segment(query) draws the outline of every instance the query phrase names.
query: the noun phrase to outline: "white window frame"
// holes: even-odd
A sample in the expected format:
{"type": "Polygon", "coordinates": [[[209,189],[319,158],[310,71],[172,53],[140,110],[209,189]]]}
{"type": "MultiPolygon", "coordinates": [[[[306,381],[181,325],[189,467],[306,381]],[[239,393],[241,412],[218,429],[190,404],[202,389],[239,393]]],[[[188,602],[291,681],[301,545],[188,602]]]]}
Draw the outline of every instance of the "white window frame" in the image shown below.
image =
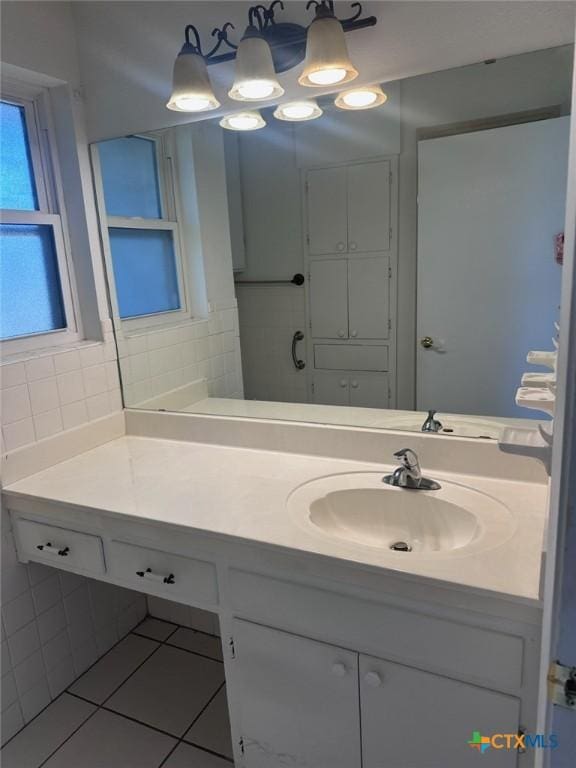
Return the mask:
{"type": "Polygon", "coordinates": [[[148,329],[157,329],[178,325],[190,320],[192,316],[190,308],[183,247],[177,213],[179,204],[172,163],[173,145],[169,132],[160,131],[143,134],[133,134],[134,137],[156,142],[156,161],[162,218],[125,217],[109,216],[106,212],[102,174],[97,143],[91,146],[91,155],[105,264],[110,289],[110,299],[113,317],[121,324],[124,332],[129,335],[140,333],[148,329]],[[126,318],[120,316],[109,233],[111,228],[163,230],[172,231],[180,308],[126,318]]]}
{"type": "Polygon", "coordinates": [[[27,134],[38,201],[39,210],[33,211],[4,209],[0,210],[0,222],[4,224],[26,224],[49,225],[52,230],[66,326],[62,329],[34,333],[0,340],[0,354],[5,357],[57,346],[77,344],[82,338],[77,296],[75,288],[74,273],[65,211],[63,189],[58,163],[58,158],[47,89],[16,81],[4,81],[2,87],[0,97],[2,101],[23,107],[27,134]]]}

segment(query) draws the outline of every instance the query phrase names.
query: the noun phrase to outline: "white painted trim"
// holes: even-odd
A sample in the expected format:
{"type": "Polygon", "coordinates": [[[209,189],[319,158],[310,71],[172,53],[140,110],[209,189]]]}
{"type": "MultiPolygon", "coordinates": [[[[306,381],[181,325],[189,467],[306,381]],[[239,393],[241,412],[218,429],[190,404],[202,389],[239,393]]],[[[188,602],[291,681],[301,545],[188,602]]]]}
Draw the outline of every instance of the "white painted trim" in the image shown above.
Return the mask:
{"type": "MultiPolygon", "coordinates": [[[[571,122],[563,272],[560,318],[560,344],[558,352],[556,397],[550,493],[549,521],[543,595],[544,607],[538,712],[538,732],[548,732],[552,718],[552,708],[548,700],[547,677],[550,661],[554,659],[558,641],[563,581],[566,577],[564,570],[564,548],[570,496],[574,489],[573,465],[576,454],[576,222],[576,120],[572,114],[571,122]]],[[[550,764],[551,756],[548,750],[536,750],[536,768],[550,764]]],[[[576,70],[573,77],[572,100],[576,102],[576,70]]],[[[575,568],[572,561],[570,567],[575,568]]]]}

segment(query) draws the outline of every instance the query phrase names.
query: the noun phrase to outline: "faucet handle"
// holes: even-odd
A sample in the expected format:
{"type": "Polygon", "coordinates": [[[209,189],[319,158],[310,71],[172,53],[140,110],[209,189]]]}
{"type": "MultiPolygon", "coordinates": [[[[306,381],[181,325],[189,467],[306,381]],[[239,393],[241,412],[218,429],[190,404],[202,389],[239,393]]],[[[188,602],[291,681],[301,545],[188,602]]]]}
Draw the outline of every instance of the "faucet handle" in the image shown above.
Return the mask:
{"type": "Polygon", "coordinates": [[[405,448],[398,451],[393,454],[395,458],[400,459],[405,467],[410,468],[414,467],[419,466],[419,460],[417,454],[413,450],[409,448],[405,448]]]}

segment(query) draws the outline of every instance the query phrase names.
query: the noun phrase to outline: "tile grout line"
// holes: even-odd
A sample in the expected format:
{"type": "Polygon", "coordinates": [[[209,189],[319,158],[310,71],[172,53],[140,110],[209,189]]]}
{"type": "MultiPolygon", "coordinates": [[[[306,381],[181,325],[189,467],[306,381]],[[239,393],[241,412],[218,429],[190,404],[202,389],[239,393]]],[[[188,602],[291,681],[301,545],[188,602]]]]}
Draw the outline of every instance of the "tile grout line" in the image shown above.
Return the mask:
{"type": "MultiPolygon", "coordinates": [[[[142,726],[177,740],[176,744],[159,766],[162,766],[175,749],[182,743],[188,744],[208,753],[228,761],[226,756],[193,743],[184,741],[184,737],[178,737],[111,709],[105,706],[112,696],[164,645],[198,656],[217,663],[223,663],[223,661],[172,645],[167,642],[180,628],[191,629],[172,622],[166,622],[174,625],[173,631],[163,640],[158,640],[134,631],[148,619],[155,618],[148,614],[138,625],[110,647],[106,652],[89,667],[53,700],[2,746],[2,750],[21,733],[49,707],[66,694],[83,701],[95,707],[94,711],[76,728],[43,760],[38,764],[37,768],[41,768],[91,719],[101,710],[123,717],[142,726]],[[98,704],[70,691],[71,687],[131,634],[158,643],[156,648],[106,697],[102,703],[98,704]]],[[[184,735],[190,730],[218,694],[227,685],[225,680],[185,730],[184,735]]],[[[220,639],[218,635],[213,635],[196,630],[190,630],[211,637],[220,639]]]]}

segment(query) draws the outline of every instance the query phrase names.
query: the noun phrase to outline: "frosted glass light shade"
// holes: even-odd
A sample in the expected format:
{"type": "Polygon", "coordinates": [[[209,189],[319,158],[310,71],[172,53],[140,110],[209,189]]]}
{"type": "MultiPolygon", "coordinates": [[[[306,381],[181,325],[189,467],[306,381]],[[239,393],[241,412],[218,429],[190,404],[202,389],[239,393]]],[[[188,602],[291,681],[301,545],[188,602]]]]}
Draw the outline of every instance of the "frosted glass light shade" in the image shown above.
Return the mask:
{"type": "Polygon", "coordinates": [[[179,53],[174,64],[173,79],[173,88],[171,97],[166,106],[172,110],[182,112],[202,112],[217,109],[220,105],[213,91],[209,78],[205,61],[200,54],[193,52],[185,52],[186,45],[183,50],[179,53]]]}
{"type": "Polygon", "coordinates": [[[323,110],[320,108],[315,99],[305,100],[289,102],[279,105],[274,112],[274,118],[286,121],[304,121],[316,119],[323,114],[323,110]]]}
{"type": "Polygon", "coordinates": [[[262,101],[277,98],[283,94],[284,90],[277,79],[269,45],[260,35],[248,32],[241,41],[237,50],[235,76],[234,84],[228,94],[230,98],[239,101],[262,101]]]}
{"type": "Polygon", "coordinates": [[[379,85],[372,85],[368,86],[360,86],[348,89],[339,93],[335,100],[335,104],[338,108],[346,110],[359,110],[375,108],[383,104],[387,101],[387,96],[379,85]]]}
{"type": "Polygon", "coordinates": [[[307,36],[306,55],[304,70],[299,78],[299,85],[313,87],[319,87],[350,82],[358,76],[358,72],[350,60],[344,33],[341,23],[332,15],[317,16],[309,27],[307,36]]]}
{"type": "Polygon", "coordinates": [[[220,126],[228,130],[245,131],[257,130],[266,126],[266,123],[259,112],[254,110],[230,114],[223,117],[220,121],[220,126]]]}

